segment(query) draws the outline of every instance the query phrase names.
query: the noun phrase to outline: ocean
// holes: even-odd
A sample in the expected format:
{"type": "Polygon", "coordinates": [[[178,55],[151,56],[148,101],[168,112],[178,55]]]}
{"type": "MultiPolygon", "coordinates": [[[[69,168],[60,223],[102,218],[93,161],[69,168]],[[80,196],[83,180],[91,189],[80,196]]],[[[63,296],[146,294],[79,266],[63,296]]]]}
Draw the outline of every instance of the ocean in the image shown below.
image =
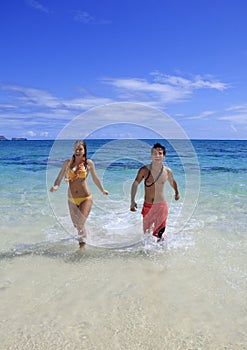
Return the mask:
{"type": "Polygon", "coordinates": [[[246,256],[247,246],[246,223],[247,201],[247,141],[207,140],[192,140],[189,149],[182,141],[147,140],[87,140],[89,158],[94,161],[98,175],[109,193],[107,197],[101,194],[89,177],[89,185],[93,195],[94,205],[87,221],[88,243],[83,251],[79,249],[75,231],[70,221],[67,204],[67,185],[64,181],[56,193],[49,192],[64,160],[72,156],[73,140],[61,141],[0,141],[1,174],[0,261],[0,349],[7,350],[14,349],[123,350],[242,350],[247,349],[247,269],[246,256]],[[171,168],[180,190],[180,201],[175,201],[172,189],[166,184],[165,193],[169,208],[167,227],[167,240],[162,244],[158,244],[150,237],[143,237],[141,210],[143,199],[143,183],[139,186],[137,195],[138,211],[134,213],[129,211],[130,201],[130,188],[139,167],[150,162],[150,147],[158,141],[165,145],[167,149],[165,164],[171,168]]]}

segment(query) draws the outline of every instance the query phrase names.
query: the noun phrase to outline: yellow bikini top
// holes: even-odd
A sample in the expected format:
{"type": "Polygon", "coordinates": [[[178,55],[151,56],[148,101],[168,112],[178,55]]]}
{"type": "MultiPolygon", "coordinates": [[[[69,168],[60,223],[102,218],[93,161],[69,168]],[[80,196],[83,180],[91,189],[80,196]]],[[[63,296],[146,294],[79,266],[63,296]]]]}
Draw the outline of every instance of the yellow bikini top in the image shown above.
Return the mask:
{"type": "Polygon", "coordinates": [[[85,179],[88,175],[88,173],[84,165],[80,167],[79,168],[75,173],[71,168],[67,167],[67,173],[65,179],[66,182],[72,182],[79,178],[81,179],[85,179]]]}

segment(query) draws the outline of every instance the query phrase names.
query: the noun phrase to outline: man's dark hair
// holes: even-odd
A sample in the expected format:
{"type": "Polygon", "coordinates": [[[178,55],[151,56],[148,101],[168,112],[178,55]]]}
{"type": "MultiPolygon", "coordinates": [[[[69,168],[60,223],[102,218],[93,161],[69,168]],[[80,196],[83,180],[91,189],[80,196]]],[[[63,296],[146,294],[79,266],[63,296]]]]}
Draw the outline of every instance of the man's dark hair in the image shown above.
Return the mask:
{"type": "Polygon", "coordinates": [[[163,154],[166,155],[166,150],[164,146],[159,143],[155,143],[153,147],[152,148],[152,153],[154,149],[161,148],[163,150],[163,154]]]}

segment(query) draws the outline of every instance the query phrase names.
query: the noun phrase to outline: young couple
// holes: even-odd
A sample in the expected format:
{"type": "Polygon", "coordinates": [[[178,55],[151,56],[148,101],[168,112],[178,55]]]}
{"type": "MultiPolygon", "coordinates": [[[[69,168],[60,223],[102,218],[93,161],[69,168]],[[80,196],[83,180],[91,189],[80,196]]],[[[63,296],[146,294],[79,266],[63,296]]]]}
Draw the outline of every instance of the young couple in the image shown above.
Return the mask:
{"type": "MultiPolygon", "coordinates": [[[[141,181],[144,180],[145,192],[144,204],[142,209],[143,221],[143,229],[144,233],[152,233],[159,240],[163,239],[165,234],[166,221],[168,213],[168,208],[164,196],[164,187],[167,180],[173,188],[175,192],[175,200],[179,200],[179,194],[176,182],[170,169],[162,164],[166,154],[165,147],[158,143],[151,148],[151,156],[152,160],[151,164],[143,166],[139,170],[131,188],[131,202],[130,211],[137,211],[137,206],[135,199],[137,188],[141,181]]],[[[97,175],[93,161],[87,158],[87,147],[85,141],[76,141],[74,145],[74,151],[71,159],[65,160],[53,186],[51,187],[50,192],[57,191],[63,178],[69,183],[68,192],[68,202],[71,219],[78,232],[79,245],[82,247],[86,244],[86,236],[85,223],[92,207],[93,202],[91,193],[88,186],[87,179],[89,172],[95,184],[104,195],[108,195],[108,191],[104,189],[98,176],[97,175]]]]}

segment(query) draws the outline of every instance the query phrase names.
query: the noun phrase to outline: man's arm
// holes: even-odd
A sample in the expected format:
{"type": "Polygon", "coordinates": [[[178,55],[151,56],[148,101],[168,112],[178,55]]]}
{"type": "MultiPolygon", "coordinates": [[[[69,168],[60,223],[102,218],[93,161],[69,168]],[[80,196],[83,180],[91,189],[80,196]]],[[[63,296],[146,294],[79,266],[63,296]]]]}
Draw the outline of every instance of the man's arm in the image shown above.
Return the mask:
{"type": "Polygon", "coordinates": [[[174,189],[175,193],[175,200],[179,200],[180,196],[179,198],[179,193],[177,184],[173,176],[172,170],[168,168],[168,180],[172,188],[174,189]]]}
{"type": "Polygon", "coordinates": [[[140,168],[136,177],[136,178],[133,183],[131,189],[131,200],[130,211],[134,211],[133,212],[137,210],[137,203],[135,202],[135,198],[137,191],[138,186],[143,179],[144,177],[144,167],[143,167],[141,168],[140,168]]]}
{"type": "Polygon", "coordinates": [[[138,180],[135,180],[132,185],[131,190],[131,200],[130,211],[136,211],[137,209],[137,203],[135,201],[135,196],[137,192],[137,188],[139,184],[137,181],[138,180]]]}

